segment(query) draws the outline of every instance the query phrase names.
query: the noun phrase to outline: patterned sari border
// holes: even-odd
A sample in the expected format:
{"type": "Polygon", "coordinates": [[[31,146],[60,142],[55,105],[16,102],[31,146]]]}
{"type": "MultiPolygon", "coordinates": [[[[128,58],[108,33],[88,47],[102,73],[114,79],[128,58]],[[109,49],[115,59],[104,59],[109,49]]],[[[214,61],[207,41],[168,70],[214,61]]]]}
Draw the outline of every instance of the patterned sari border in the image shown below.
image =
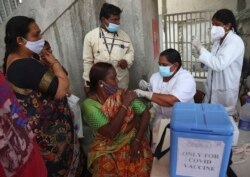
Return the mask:
{"type": "Polygon", "coordinates": [[[41,92],[46,93],[54,77],[55,76],[53,72],[49,69],[43,76],[40,82],[38,87],[41,92]]]}

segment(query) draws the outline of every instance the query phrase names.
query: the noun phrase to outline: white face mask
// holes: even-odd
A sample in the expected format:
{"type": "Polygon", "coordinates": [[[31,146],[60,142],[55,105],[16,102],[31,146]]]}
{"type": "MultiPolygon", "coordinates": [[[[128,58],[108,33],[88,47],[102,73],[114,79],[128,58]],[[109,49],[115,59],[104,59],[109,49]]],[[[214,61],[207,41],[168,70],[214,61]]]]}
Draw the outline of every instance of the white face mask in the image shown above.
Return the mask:
{"type": "Polygon", "coordinates": [[[225,36],[225,31],[223,27],[219,26],[212,26],[211,31],[211,38],[213,42],[219,40],[223,37],[225,36]]]}
{"type": "Polygon", "coordinates": [[[37,41],[29,41],[25,39],[26,41],[25,47],[32,51],[33,52],[37,54],[41,54],[40,53],[42,50],[44,46],[45,40],[43,39],[41,39],[37,41]]]}

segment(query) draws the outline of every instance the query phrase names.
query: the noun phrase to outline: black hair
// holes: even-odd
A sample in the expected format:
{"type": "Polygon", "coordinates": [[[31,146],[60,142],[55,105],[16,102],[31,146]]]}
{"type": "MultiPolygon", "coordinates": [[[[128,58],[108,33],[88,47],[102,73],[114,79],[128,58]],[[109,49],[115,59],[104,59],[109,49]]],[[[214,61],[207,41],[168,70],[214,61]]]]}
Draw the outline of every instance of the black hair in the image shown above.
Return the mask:
{"type": "Polygon", "coordinates": [[[122,11],[119,7],[112,5],[114,4],[104,3],[102,6],[99,17],[100,21],[102,17],[106,18],[107,19],[112,15],[119,15],[123,12],[122,11]]]}
{"type": "Polygon", "coordinates": [[[44,45],[50,46],[50,44],[46,39],[44,42],[44,45]]]}
{"type": "Polygon", "coordinates": [[[15,52],[17,51],[19,47],[16,40],[17,40],[17,37],[21,37],[25,38],[29,31],[29,26],[31,23],[35,23],[35,20],[32,18],[27,17],[23,16],[16,16],[14,17],[13,17],[7,22],[6,27],[6,32],[4,40],[5,44],[5,52],[3,68],[4,75],[6,72],[6,65],[8,56],[13,52],[15,52]]]}
{"type": "Polygon", "coordinates": [[[173,49],[169,48],[171,49],[167,49],[159,54],[161,55],[159,56],[163,56],[172,64],[173,64],[177,62],[179,64],[178,69],[179,71],[179,69],[182,65],[181,56],[179,52],[177,50],[173,49]]]}
{"type": "Polygon", "coordinates": [[[238,34],[236,20],[234,15],[232,11],[228,9],[221,9],[219,10],[213,15],[212,19],[216,19],[221,22],[225,25],[229,23],[233,24],[232,25],[233,30],[237,33],[235,34],[238,34]]]}
{"type": "Polygon", "coordinates": [[[95,64],[91,67],[90,73],[89,71],[89,76],[90,82],[89,80],[88,84],[90,88],[89,94],[90,93],[94,93],[92,92],[96,91],[98,84],[100,80],[105,80],[106,77],[108,73],[111,69],[114,69],[113,65],[108,63],[103,62],[99,62],[95,64]]]}

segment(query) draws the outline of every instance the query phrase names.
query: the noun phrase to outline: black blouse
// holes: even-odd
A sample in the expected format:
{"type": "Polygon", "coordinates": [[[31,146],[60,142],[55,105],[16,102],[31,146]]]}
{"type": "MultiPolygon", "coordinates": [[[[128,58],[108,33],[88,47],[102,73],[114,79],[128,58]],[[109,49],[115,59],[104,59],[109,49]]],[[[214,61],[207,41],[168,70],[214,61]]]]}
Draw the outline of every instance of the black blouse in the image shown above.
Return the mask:
{"type": "Polygon", "coordinates": [[[49,96],[54,97],[56,93],[58,86],[58,79],[50,69],[48,66],[41,63],[38,60],[30,58],[23,58],[25,59],[20,59],[13,62],[9,67],[6,74],[7,79],[11,84],[15,92],[22,95],[30,91],[37,90],[49,96]]]}

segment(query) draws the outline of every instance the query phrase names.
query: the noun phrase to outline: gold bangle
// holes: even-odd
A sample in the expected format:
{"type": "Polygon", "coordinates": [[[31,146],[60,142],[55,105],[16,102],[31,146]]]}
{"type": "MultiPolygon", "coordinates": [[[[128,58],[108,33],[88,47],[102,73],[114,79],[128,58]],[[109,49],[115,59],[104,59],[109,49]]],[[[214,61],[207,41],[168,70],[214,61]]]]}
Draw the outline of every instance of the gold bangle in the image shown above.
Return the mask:
{"type": "Polygon", "coordinates": [[[52,69],[53,67],[56,63],[60,64],[58,60],[56,60],[53,64],[49,65],[51,66],[52,69]]]}
{"type": "Polygon", "coordinates": [[[120,106],[126,110],[128,110],[128,108],[124,105],[123,104],[120,106]]]}

